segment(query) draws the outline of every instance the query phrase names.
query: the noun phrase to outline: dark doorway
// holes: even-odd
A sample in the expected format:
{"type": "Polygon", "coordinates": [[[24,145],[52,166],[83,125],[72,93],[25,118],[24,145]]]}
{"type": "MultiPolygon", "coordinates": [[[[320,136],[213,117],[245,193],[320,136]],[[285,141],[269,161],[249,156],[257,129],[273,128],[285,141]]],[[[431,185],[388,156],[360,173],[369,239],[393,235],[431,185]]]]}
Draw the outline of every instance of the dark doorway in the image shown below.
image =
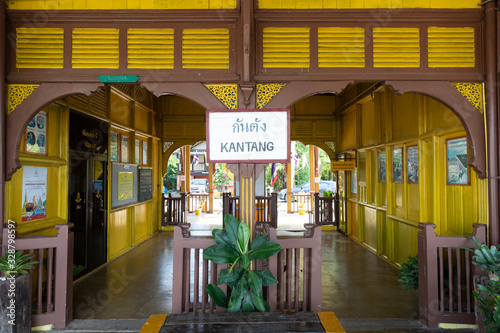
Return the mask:
{"type": "Polygon", "coordinates": [[[74,255],[74,264],[86,267],[81,274],[87,273],[106,262],[107,258],[107,183],[108,170],[107,153],[108,124],[84,115],[71,111],[70,118],[70,157],[69,180],[69,221],[75,225],[73,229],[75,238],[74,255]]]}

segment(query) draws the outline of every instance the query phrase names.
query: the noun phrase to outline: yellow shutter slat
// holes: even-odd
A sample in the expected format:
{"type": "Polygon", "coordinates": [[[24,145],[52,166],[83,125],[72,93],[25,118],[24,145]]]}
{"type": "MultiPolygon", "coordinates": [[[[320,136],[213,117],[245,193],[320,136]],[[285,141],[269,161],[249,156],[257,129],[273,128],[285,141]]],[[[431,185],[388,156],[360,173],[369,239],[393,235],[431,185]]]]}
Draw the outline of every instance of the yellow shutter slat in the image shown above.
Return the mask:
{"type": "Polygon", "coordinates": [[[119,67],[119,29],[84,28],[75,28],[72,32],[72,68],[108,68],[113,69],[119,67]]]}
{"type": "Polygon", "coordinates": [[[373,63],[374,67],[420,67],[420,34],[418,28],[373,28],[373,63]]]}
{"type": "Polygon", "coordinates": [[[64,29],[60,28],[23,28],[16,28],[16,68],[63,68],[64,62],[64,29]]]}

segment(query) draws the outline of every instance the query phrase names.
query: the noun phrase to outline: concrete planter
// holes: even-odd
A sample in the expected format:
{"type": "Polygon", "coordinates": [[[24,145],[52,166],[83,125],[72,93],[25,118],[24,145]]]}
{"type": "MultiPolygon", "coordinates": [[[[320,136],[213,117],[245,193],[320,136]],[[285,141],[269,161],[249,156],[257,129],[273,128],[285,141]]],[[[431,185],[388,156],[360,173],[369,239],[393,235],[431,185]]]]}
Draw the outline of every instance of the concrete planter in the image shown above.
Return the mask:
{"type": "Polygon", "coordinates": [[[31,331],[31,296],[30,279],[29,275],[21,275],[16,278],[0,281],[0,307],[1,311],[0,318],[0,332],[5,333],[25,333],[31,331]]]}

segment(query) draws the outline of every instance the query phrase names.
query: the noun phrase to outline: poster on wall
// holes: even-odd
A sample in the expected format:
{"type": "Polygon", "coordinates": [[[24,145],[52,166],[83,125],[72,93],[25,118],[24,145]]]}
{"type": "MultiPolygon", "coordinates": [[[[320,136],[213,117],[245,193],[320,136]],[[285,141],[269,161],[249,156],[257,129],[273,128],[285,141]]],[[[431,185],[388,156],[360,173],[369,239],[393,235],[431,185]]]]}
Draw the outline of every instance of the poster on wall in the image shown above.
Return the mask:
{"type": "Polygon", "coordinates": [[[143,159],[143,164],[146,165],[148,164],[148,142],[144,141],[142,147],[143,148],[142,151],[143,156],[142,161],[143,159]]]}
{"type": "Polygon", "coordinates": [[[411,146],[407,148],[407,182],[410,183],[418,183],[418,146],[411,146]]]}
{"type": "Polygon", "coordinates": [[[133,194],[134,182],[133,172],[120,171],[122,172],[118,172],[118,201],[128,200],[133,198],[133,194]]]}
{"type": "Polygon", "coordinates": [[[112,132],[111,131],[110,150],[110,160],[113,162],[117,162],[119,161],[118,142],[118,133],[112,132]]]}
{"type": "Polygon", "coordinates": [[[47,168],[43,167],[23,167],[23,172],[22,195],[23,199],[22,208],[22,222],[46,218],[46,205],[47,183],[47,168]]]}
{"type": "Polygon", "coordinates": [[[47,114],[45,111],[41,111],[33,118],[32,118],[27,127],[26,134],[26,152],[31,153],[45,155],[47,154],[47,141],[47,114]]]}
{"type": "Polygon", "coordinates": [[[136,139],[135,142],[135,164],[140,164],[141,161],[140,160],[141,155],[140,146],[140,140],[136,139]]]}
{"type": "Polygon", "coordinates": [[[351,194],[357,194],[357,166],[354,171],[351,172],[351,194]]]}
{"type": "Polygon", "coordinates": [[[128,137],[126,136],[122,136],[121,147],[121,162],[125,162],[125,163],[129,161],[128,152],[128,137]]]}
{"type": "Polygon", "coordinates": [[[393,182],[402,182],[403,180],[403,175],[402,154],[402,148],[394,148],[392,152],[392,170],[393,182]]]}
{"type": "Polygon", "coordinates": [[[468,158],[467,137],[460,138],[447,140],[447,183],[453,185],[469,185],[468,158]]]}
{"type": "Polygon", "coordinates": [[[378,178],[379,182],[386,182],[386,153],[384,152],[379,152],[378,159],[378,178]]]}

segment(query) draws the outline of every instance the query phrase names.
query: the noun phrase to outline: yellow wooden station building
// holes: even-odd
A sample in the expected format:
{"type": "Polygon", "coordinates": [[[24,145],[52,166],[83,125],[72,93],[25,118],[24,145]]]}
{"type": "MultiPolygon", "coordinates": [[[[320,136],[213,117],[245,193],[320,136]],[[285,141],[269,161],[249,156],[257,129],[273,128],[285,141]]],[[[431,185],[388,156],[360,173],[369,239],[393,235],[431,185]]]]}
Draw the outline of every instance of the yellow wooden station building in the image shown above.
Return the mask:
{"type": "MultiPolygon", "coordinates": [[[[0,7],[0,145],[2,163],[0,167],[0,212],[4,225],[14,220],[19,235],[55,235],[57,224],[74,223],[75,260],[85,260],[91,269],[115,259],[161,230],[162,202],[162,180],[170,154],[181,147],[206,140],[206,109],[290,109],[290,140],[322,148],[333,161],[356,160],[356,170],[338,172],[342,182],[343,222],[349,236],[389,262],[400,265],[417,252],[418,223],[435,223],[438,235],[471,235],[474,223],[487,224],[490,244],[499,244],[498,103],[497,1],[465,0],[119,0],[3,0],[0,7]]],[[[239,174],[241,200],[252,200],[255,194],[251,185],[259,171],[255,164],[247,163],[239,174]]],[[[240,207],[246,223],[255,221],[253,207],[240,207]]]]}

